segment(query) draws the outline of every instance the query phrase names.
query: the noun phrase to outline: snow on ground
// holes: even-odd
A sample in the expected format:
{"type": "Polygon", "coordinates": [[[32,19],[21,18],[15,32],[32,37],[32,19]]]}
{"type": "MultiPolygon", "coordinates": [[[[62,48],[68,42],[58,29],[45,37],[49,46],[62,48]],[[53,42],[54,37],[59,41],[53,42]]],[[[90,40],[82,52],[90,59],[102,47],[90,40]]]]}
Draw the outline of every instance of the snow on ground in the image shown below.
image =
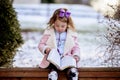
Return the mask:
{"type": "Polygon", "coordinates": [[[27,32],[29,33],[22,33],[23,38],[25,41],[23,45],[21,45],[23,46],[19,48],[18,51],[15,56],[13,60],[13,67],[36,67],[40,62],[42,58],[42,56],[39,51],[38,48],[37,48],[40,37],[40,34],[36,33],[31,33],[27,32]]]}

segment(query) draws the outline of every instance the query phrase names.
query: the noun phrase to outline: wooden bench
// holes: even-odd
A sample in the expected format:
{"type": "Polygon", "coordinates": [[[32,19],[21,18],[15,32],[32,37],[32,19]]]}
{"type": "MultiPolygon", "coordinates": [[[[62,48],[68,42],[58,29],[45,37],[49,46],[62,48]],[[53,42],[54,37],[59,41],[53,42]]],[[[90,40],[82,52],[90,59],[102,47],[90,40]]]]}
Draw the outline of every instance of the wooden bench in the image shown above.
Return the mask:
{"type": "MultiPolygon", "coordinates": [[[[0,68],[0,80],[47,80],[47,78],[49,70],[45,69],[35,68],[0,68]]],[[[95,68],[91,67],[93,68],[79,68],[79,79],[82,80],[120,80],[120,68],[116,67],[118,68],[109,68],[101,67],[95,68]]],[[[59,80],[67,80],[65,76],[65,73],[61,71],[59,73],[59,80]]]]}

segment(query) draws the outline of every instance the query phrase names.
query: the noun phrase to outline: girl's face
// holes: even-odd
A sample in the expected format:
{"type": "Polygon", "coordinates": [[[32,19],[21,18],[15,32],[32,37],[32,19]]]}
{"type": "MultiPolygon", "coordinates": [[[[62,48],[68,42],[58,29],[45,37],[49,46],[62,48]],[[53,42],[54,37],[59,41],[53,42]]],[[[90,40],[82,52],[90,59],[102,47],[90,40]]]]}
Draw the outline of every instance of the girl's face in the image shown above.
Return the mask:
{"type": "Polygon", "coordinates": [[[59,21],[61,20],[56,20],[54,24],[54,27],[57,32],[62,33],[60,32],[65,32],[67,28],[67,23],[65,22],[59,21]]]}

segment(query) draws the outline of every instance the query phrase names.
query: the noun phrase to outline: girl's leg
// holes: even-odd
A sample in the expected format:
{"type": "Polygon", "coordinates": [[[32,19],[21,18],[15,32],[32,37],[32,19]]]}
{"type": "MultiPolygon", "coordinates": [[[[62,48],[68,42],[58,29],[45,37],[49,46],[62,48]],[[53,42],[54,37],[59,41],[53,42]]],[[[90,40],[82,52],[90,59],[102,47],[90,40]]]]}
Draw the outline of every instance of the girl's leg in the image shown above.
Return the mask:
{"type": "Polygon", "coordinates": [[[58,79],[58,75],[57,71],[58,71],[56,67],[52,64],[51,63],[48,67],[49,70],[50,68],[50,71],[48,75],[48,80],[57,80],[58,79]]]}
{"type": "Polygon", "coordinates": [[[79,73],[77,68],[69,68],[67,71],[67,79],[70,80],[79,80],[78,77],[78,75],[79,73]]]}

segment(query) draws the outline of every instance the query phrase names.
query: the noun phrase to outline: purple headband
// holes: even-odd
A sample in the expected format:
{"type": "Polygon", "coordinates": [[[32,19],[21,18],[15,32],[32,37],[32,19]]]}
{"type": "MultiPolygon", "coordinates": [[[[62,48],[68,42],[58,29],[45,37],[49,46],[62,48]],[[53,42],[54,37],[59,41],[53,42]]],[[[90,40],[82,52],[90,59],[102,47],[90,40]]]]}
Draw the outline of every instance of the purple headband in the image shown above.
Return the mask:
{"type": "Polygon", "coordinates": [[[65,9],[60,9],[59,17],[64,17],[69,18],[69,17],[71,13],[67,11],[63,10],[65,9]]]}

